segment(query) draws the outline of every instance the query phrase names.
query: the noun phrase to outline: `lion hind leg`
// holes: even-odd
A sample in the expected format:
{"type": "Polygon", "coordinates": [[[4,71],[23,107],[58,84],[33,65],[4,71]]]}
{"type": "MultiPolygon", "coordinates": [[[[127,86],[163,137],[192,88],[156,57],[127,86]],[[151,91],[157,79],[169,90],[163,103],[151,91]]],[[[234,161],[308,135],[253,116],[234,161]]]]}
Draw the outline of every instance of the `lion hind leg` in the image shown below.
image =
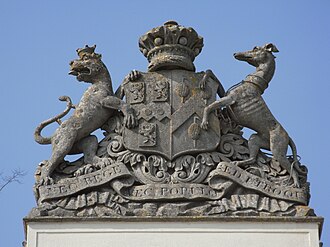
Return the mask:
{"type": "Polygon", "coordinates": [[[52,142],[52,154],[50,158],[46,163],[46,164],[41,171],[41,178],[44,180],[49,180],[50,176],[60,163],[64,161],[64,157],[69,153],[72,146],[73,146],[73,142],[69,140],[72,138],[62,138],[64,140],[59,140],[60,138],[55,138],[52,142]]]}
{"type": "Polygon", "coordinates": [[[95,163],[97,149],[98,147],[98,140],[96,136],[94,135],[88,135],[80,140],[74,144],[70,153],[74,154],[83,153],[84,157],[84,160],[85,164],[91,164],[95,163]]]}
{"type": "Polygon", "coordinates": [[[82,139],[73,146],[72,152],[76,154],[79,153],[83,153],[84,155],[84,161],[85,165],[80,168],[76,171],[74,172],[74,176],[79,176],[85,174],[87,174],[93,172],[98,169],[103,168],[111,164],[111,160],[110,160],[106,158],[101,158],[96,155],[98,146],[98,142],[97,137],[93,135],[90,135],[82,139]]]}

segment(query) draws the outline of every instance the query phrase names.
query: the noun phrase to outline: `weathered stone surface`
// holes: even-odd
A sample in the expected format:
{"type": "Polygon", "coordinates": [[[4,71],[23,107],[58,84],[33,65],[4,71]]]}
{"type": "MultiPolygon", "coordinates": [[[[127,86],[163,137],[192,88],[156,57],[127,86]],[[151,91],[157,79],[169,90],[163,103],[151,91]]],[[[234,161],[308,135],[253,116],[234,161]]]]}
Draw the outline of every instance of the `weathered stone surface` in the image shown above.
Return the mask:
{"type": "MultiPolygon", "coordinates": [[[[298,217],[191,217],[130,217],[122,218],[100,217],[96,218],[90,217],[85,218],[81,217],[77,218],[73,217],[44,217],[29,219],[25,219],[28,247],[52,247],[63,246],[80,247],[99,246],[103,247],[110,246],[120,247],[125,246],[156,246],[163,247],[184,246],[195,247],[204,246],[206,242],[208,246],[221,246],[234,247],[238,246],[253,247],[274,247],[280,246],[287,247],[291,246],[312,247],[319,247],[319,237],[322,227],[323,219],[316,217],[303,218],[298,217]]],[[[166,211],[170,214],[173,209],[168,204],[166,211]]]]}
{"type": "Polygon", "coordinates": [[[36,141],[43,144],[51,143],[53,147],[52,157],[37,167],[35,193],[38,206],[31,211],[30,217],[60,216],[81,217],[104,217],[157,216],[161,217],[196,216],[309,216],[315,214],[308,206],[310,194],[306,167],[300,165],[295,144],[280,124],[273,116],[261,96],[272,78],[275,68],[275,58],[272,53],[278,51],[274,44],[267,44],[249,51],[235,54],[236,58],[247,62],[257,68],[256,72],[248,75],[243,81],[225,92],[221,83],[211,70],[196,73],[193,61],[203,48],[203,39],[191,28],[187,28],[170,21],[159,27],[152,29],[140,38],[139,45],[141,51],[149,60],[148,72],[131,71],[113,95],[110,76],[99,55],[94,52],[95,46],[78,49],[79,58],[71,63],[71,74],[76,76],[78,80],[92,83],[77,106],[73,105],[69,97],[61,97],[62,101],[67,101],[67,109],[62,113],[40,124],[35,133],[36,141]],[[51,138],[43,138],[40,133],[45,126],[56,121],[61,125],[51,138]],[[83,157],[73,162],[64,161],[65,156],[72,153],[83,153],[83,157]],[[244,126],[256,131],[249,140],[245,139],[241,130],[244,126]],[[90,133],[99,128],[103,129],[105,137],[100,142],[90,133]],[[74,107],[76,112],[66,121],[61,123],[60,119],[74,107]],[[272,156],[262,152],[259,148],[270,149],[272,156]],[[288,146],[292,148],[293,156],[286,156],[288,146]]]}

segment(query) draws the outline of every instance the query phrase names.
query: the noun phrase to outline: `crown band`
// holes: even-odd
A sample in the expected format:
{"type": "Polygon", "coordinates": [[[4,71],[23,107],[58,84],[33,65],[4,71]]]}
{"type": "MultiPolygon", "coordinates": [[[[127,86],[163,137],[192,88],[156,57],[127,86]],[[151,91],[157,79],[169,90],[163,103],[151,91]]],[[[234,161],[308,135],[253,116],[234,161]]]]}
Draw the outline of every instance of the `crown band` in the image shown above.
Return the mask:
{"type": "Polygon", "coordinates": [[[152,49],[148,52],[147,57],[148,61],[150,62],[152,58],[156,55],[165,51],[169,52],[178,53],[184,54],[190,57],[193,62],[195,58],[195,55],[192,50],[184,46],[180,45],[169,45],[168,44],[158,47],[156,47],[152,49]]]}

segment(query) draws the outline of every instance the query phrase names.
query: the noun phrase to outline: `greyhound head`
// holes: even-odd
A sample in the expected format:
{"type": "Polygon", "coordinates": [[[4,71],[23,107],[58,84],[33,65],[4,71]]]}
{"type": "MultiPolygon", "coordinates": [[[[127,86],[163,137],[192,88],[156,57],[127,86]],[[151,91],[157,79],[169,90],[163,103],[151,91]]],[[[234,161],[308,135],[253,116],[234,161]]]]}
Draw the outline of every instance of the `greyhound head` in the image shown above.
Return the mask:
{"type": "Polygon", "coordinates": [[[275,57],[272,53],[273,52],[279,52],[275,45],[271,43],[268,43],[261,47],[257,46],[252,49],[253,50],[242,52],[234,53],[234,57],[238,60],[247,62],[253,66],[258,67],[259,65],[274,61],[275,57]]]}

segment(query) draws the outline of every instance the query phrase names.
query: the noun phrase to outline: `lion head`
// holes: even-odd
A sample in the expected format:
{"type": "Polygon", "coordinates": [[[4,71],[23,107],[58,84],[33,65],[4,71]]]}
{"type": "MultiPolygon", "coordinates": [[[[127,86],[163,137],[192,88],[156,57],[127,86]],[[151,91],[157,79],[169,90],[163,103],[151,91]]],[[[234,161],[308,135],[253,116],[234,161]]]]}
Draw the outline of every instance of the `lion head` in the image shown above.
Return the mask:
{"type": "Polygon", "coordinates": [[[101,55],[94,52],[96,45],[90,47],[87,45],[83,48],[77,49],[77,53],[79,58],[70,62],[70,70],[69,74],[76,76],[77,80],[92,83],[96,83],[110,77],[108,70],[104,64],[101,60],[101,55]]]}

